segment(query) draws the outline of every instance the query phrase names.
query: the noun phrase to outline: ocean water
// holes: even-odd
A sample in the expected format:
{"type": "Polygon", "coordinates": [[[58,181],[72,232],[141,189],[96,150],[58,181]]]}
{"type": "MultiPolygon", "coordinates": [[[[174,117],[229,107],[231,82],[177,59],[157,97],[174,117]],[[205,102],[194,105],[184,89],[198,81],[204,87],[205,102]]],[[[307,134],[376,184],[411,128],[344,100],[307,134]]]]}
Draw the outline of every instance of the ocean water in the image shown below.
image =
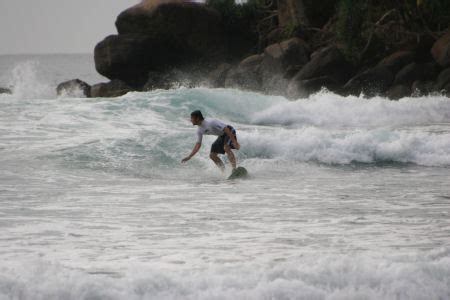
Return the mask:
{"type": "Polygon", "coordinates": [[[0,95],[0,299],[450,299],[450,99],[439,95],[390,101],[383,98],[342,97],[325,91],[297,101],[231,89],[185,88],[128,94],[116,99],[95,99],[56,97],[53,89],[59,81],[79,77],[91,83],[102,80],[92,69],[90,56],[41,57],[0,56],[0,85],[14,87],[14,95],[0,95]],[[195,128],[189,123],[189,112],[199,108],[209,117],[216,117],[236,127],[242,148],[237,153],[239,164],[249,169],[250,179],[229,181],[216,168],[208,157],[212,137],[206,138],[200,153],[184,166],[179,161],[190,152],[195,142],[195,128]]]}

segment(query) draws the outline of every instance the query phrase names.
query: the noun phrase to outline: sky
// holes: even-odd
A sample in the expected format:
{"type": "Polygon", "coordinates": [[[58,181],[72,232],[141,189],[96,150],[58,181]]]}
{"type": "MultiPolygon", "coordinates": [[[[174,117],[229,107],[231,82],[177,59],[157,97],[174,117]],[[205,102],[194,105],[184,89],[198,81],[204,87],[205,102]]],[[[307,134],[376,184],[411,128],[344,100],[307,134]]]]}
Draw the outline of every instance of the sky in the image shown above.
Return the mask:
{"type": "Polygon", "coordinates": [[[78,0],[74,1],[68,0],[0,0],[0,54],[77,53],[92,53],[96,44],[109,34],[116,34],[116,29],[114,23],[117,16],[120,12],[141,1],[137,0],[78,0]]]}

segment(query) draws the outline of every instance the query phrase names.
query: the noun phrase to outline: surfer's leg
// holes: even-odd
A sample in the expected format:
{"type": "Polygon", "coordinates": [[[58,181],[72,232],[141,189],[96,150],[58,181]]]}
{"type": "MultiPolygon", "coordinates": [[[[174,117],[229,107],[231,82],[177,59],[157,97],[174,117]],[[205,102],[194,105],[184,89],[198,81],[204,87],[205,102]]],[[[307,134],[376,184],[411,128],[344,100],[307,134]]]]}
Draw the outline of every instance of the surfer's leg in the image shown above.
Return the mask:
{"type": "Polygon", "coordinates": [[[236,170],[236,159],[233,152],[232,151],[231,147],[227,144],[225,144],[224,147],[224,151],[226,152],[228,159],[229,160],[231,165],[234,171],[235,168],[236,170]]]}
{"type": "Polygon", "coordinates": [[[219,158],[217,153],[213,152],[211,152],[210,155],[210,159],[213,160],[216,165],[223,171],[225,170],[225,167],[221,159],[219,158]]]}

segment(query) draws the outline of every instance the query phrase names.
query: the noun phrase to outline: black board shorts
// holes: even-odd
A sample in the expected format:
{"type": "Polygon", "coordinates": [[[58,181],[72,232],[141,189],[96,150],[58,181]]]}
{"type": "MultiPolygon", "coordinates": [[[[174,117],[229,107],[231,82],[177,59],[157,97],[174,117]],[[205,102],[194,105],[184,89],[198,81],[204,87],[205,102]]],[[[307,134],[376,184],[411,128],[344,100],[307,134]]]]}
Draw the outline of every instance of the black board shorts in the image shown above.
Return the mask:
{"type": "MultiPolygon", "coordinates": [[[[235,149],[235,148],[231,141],[229,137],[224,133],[224,134],[218,137],[211,147],[211,153],[225,154],[224,146],[226,145],[226,144],[230,146],[231,149],[235,149]]],[[[231,126],[228,125],[227,127],[231,130],[232,134],[236,137],[236,141],[237,139],[236,134],[236,130],[231,126]]]]}

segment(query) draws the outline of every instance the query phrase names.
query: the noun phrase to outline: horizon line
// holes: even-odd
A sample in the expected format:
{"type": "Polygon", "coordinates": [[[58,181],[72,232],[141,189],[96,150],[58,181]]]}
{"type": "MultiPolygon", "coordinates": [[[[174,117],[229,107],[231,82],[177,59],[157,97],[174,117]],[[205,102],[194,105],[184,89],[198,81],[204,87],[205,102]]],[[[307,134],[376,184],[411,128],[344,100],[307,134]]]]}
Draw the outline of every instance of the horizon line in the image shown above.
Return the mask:
{"type": "Polygon", "coordinates": [[[35,55],[71,55],[88,54],[93,56],[94,54],[91,52],[38,52],[34,53],[30,52],[24,52],[22,53],[0,53],[0,56],[14,56],[35,55]]]}

